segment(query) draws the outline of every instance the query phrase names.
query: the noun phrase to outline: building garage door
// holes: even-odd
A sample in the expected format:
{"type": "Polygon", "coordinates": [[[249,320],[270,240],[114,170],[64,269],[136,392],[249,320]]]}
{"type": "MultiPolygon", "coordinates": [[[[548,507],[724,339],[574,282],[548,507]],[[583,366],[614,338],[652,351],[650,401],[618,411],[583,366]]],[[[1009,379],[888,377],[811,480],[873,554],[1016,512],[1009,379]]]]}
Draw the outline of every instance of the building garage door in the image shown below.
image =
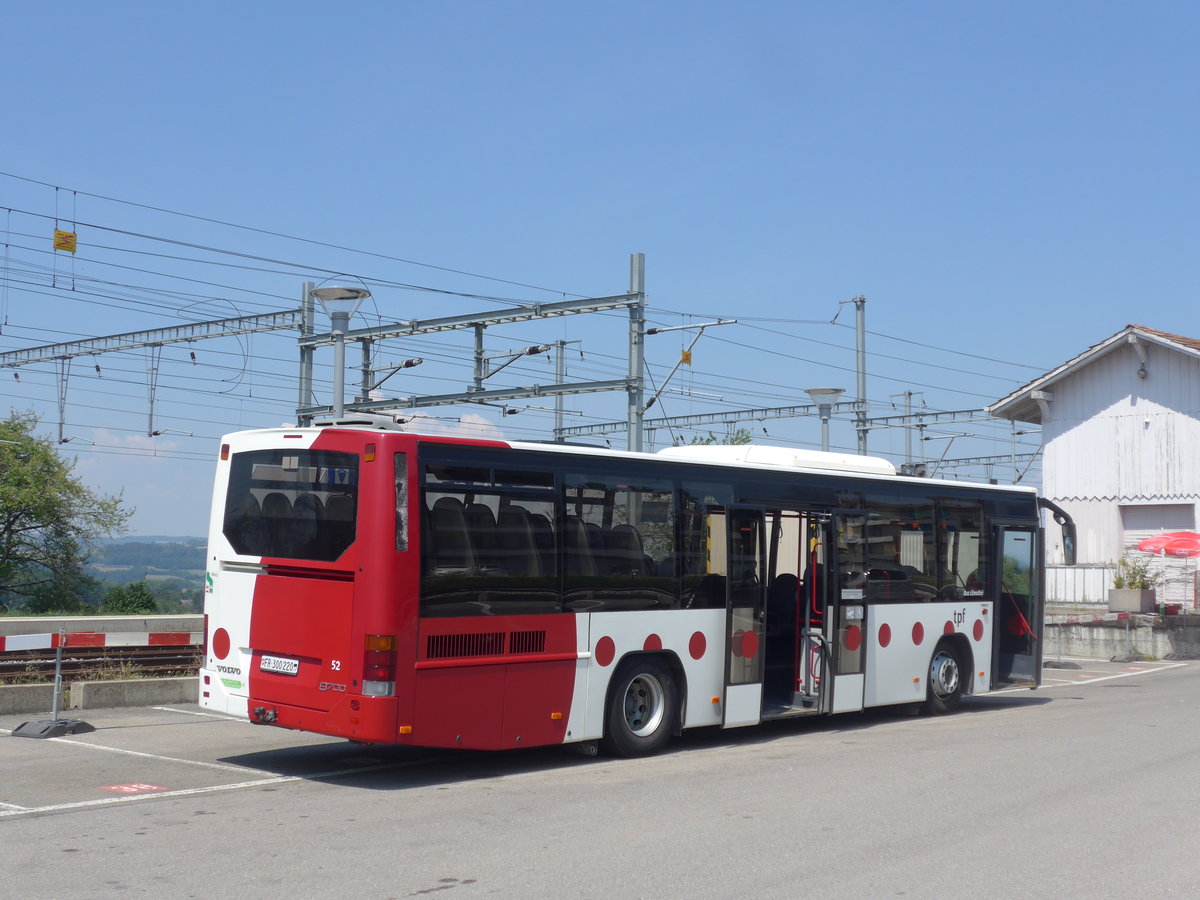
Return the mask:
{"type": "MultiPolygon", "coordinates": [[[[1196,508],[1194,504],[1152,504],[1148,505],[1124,505],[1120,507],[1123,536],[1123,545],[1127,552],[1138,553],[1136,546],[1142,539],[1166,532],[1196,531],[1196,508]]],[[[1191,606],[1195,603],[1197,579],[1197,560],[1187,559],[1155,558],[1153,567],[1162,572],[1163,580],[1158,589],[1158,597],[1161,602],[1180,603],[1191,606]]]]}
{"type": "Polygon", "coordinates": [[[1187,531],[1195,531],[1195,504],[1153,504],[1151,505],[1122,505],[1120,509],[1123,532],[1123,543],[1125,547],[1135,547],[1141,540],[1164,532],[1187,531]]]}

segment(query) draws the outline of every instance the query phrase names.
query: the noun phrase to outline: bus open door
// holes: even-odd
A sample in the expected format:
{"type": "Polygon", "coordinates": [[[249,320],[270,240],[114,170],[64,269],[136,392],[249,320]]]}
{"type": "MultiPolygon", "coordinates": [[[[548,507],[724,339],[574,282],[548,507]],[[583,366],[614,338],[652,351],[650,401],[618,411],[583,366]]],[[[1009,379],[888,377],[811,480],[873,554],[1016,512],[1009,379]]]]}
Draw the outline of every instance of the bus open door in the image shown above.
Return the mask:
{"type": "Polygon", "coordinates": [[[992,569],[990,595],[996,598],[994,641],[994,687],[1006,684],[1025,684],[1035,686],[1040,683],[1042,657],[1043,609],[1041,583],[1043,573],[1039,562],[1040,531],[1027,526],[998,525],[993,529],[994,563],[992,569]]]}
{"type": "Polygon", "coordinates": [[[763,696],[765,642],[765,594],[764,583],[766,571],[764,517],[761,509],[731,508],[727,516],[727,645],[722,728],[757,724],[761,720],[763,696]]]}

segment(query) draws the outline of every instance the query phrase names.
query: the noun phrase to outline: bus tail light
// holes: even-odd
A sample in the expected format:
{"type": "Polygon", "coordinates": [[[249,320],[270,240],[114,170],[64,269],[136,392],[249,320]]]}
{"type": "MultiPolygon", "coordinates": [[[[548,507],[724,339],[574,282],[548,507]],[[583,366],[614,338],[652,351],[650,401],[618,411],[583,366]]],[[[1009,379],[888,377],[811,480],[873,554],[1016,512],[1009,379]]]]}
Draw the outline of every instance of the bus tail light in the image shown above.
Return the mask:
{"type": "Polygon", "coordinates": [[[364,645],[362,692],[364,696],[380,697],[393,695],[395,690],[396,652],[396,640],[394,636],[386,635],[366,635],[364,645]]]}

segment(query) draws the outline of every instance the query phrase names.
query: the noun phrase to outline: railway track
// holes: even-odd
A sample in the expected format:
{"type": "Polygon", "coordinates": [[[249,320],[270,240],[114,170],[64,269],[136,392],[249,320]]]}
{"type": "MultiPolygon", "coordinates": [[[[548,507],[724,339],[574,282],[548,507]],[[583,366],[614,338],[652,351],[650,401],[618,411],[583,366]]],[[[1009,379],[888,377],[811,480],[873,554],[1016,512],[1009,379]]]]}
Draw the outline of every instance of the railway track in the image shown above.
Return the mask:
{"type": "MultiPolygon", "coordinates": [[[[156,677],[197,675],[202,649],[197,645],[179,646],[131,647],[67,647],[63,649],[62,674],[64,681],[107,680],[122,678],[156,677]]],[[[51,650],[0,652],[0,685],[54,681],[56,651],[51,650]]]]}

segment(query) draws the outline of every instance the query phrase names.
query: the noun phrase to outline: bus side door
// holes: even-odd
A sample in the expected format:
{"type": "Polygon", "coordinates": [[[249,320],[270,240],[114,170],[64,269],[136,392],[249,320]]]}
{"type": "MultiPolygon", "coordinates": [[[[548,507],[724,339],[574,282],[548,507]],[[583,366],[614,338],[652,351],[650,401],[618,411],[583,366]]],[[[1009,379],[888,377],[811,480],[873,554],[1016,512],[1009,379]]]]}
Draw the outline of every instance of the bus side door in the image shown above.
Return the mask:
{"type": "Polygon", "coordinates": [[[722,708],[722,728],[757,724],[761,720],[764,671],[764,649],[766,550],[764,519],[762,510],[733,507],[727,513],[727,635],[725,671],[725,701],[722,708]]]}
{"type": "Polygon", "coordinates": [[[864,704],[865,684],[863,644],[867,637],[868,619],[867,575],[868,571],[866,526],[868,517],[864,514],[839,512],[833,519],[833,557],[836,561],[836,571],[827,595],[828,605],[825,616],[825,637],[831,664],[830,695],[823,699],[823,708],[832,713],[862,710],[864,704]]]}
{"type": "Polygon", "coordinates": [[[1042,659],[1041,642],[1043,615],[1041,554],[1039,550],[1040,532],[1026,525],[1018,526],[999,524],[993,530],[994,546],[990,596],[996,598],[994,630],[994,680],[999,684],[1039,684],[1042,659]]]}

